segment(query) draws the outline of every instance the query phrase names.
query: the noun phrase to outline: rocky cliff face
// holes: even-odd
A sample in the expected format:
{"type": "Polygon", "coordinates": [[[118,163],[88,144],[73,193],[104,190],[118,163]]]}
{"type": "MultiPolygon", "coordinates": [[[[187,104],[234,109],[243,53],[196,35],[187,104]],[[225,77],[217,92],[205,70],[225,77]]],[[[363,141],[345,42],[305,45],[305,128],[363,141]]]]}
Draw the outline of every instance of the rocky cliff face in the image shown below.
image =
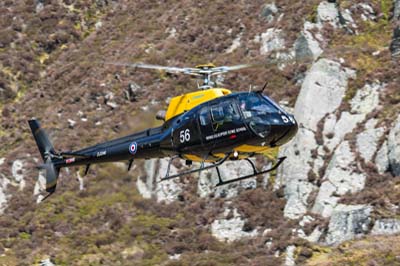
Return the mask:
{"type": "MultiPolygon", "coordinates": [[[[398,247],[395,241],[391,250],[387,244],[399,230],[400,140],[400,70],[397,64],[399,1],[311,1],[294,3],[290,1],[225,3],[219,2],[205,4],[187,1],[166,4],[143,1],[3,1],[0,6],[5,16],[1,19],[0,46],[0,139],[2,146],[0,153],[0,265],[31,265],[41,260],[49,265],[157,265],[190,265],[194,261],[202,265],[328,265],[329,261],[361,261],[350,251],[358,246],[345,241],[363,238],[360,243],[369,249],[370,242],[381,241],[381,252],[388,256],[365,256],[367,265],[391,263],[398,247]],[[155,125],[154,112],[165,107],[166,97],[189,91],[196,85],[186,78],[105,66],[104,61],[141,61],[158,64],[194,64],[210,61],[220,64],[269,61],[265,66],[230,75],[221,81],[225,87],[235,90],[248,90],[248,85],[259,86],[269,81],[265,92],[293,112],[300,126],[297,136],[272,157],[285,156],[289,157],[276,173],[216,188],[216,175],[213,171],[159,183],[158,178],[166,173],[167,159],[155,159],[137,163],[128,174],[124,163],[94,166],[86,178],[78,168],[63,172],[57,194],[38,205],[43,177],[34,167],[41,162],[25,121],[33,116],[41,118],[58,149],[68,150],[102,141],[155,125]]],[[[225,179],[249,173],[251,168],[240,162],[232,161],[219,168],[225,179]]],[[[273,160],[255,157],[254,162],[260,169],[269,167],[273,160]]],[[[183,171],[187,167],[175,161],[171,172],[183,171]]]]}

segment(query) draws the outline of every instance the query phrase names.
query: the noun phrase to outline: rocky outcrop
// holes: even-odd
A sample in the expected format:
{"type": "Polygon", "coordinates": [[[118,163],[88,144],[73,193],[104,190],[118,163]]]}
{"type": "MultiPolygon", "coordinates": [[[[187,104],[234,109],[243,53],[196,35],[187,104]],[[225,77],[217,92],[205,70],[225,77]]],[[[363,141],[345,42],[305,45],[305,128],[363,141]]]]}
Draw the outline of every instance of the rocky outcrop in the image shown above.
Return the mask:
{"type": "Polygon", "coordinates": [[[376,235],[390,235],[400,233],[400,220],[396,219],[382,219],[376,221],[373,228],[372,229],[371,234],[376,235]]]}
{"type": "MultiPolygon", "coordinates": [[[[178,180],[174,179],[159,182],[160,176],[164,176],[166,172],[168,164],[168,159],[152,159],[150,160],[146,160],[144,164],[145,176],[137,179],[137,188],[140,194],[145,198],[150,198],[154,197],[158,201],[171,202],[177,199],[178,195],[181,193],[182,189],[181,185],[178,180]]],[[[177,170],[175,166],[171,164],[170,175],[176,174],[177,170]]]]}
{"type": "Polygon", "coordinates": [[[347,82],[348,78],[354,76],[354,71],[341,67],[340,63],[325,59],[320,59],[311,68],[307,74],[296,102],[294,114],[300,126],[299,130],[294,140],[290,143],[281,148],[280,154],[288,156],[288,158],[278,172],[277,187],[284,184],[287,201],[284,212],[285,216],[292,219],[298,218],[307,211],[307,200],[312,191],[316,189],[314,185],[308,181],[308,177],[312,162],[314,161],[312,151],[317,148],[317,143],[315,138],[315,134],[318,130],[318,122],[327,115],[332,114],[339,108],[347,86],[347,82]]]}
{"type": "Polygon", "coordinates": [[[341,143],[335,152],[327,168],[325,176],[323,178],[323,182],[320,188],[312,211],[326,217],[331,216],[332,212],[336,205],[341,195],[343,195],[349,192],[352,193],[359,191],[364,188],[365,181],[366,177],[364,173],[359,173],[354,169],[352,165],[355,160],[355,157],[350,148],[350,144],[346,141],[341,143]]]}
{"type": "Polygon", "coordinates": [[[370,214],[372,210],[371,206],[363,205],[345,205],[339,204],[335,209],[333,213],[329,223],[329,227],[326,239],[326,243],[329,245],[336,245],[341,243],[347,240],[354,239],[355,237],[363,235],[369,231],[369,226],[371,222],[370,214]]]}
{"type": "Polygon", "coordinates": [[[392,174],[396,176],[400,176],[400,115],[399,115],[395,123],[393,128],[391,130],[388,137],[388,156],[390,167],[392,174]]]}
{"type": "Polygon", "coordinates": [[[340,105],[347,87],[347,82],[350,77],[354,77],[355,73],[354,71],[347,68],[344,68],[337,62],[325,59],[321,59],[312,66],[305,79],[295,105],[295,114],[298,121],[302,126],[316,132],[318,122],[327,114],[335,111],[340,105]]]}
{"type": "Polygon", "coordinates": [[[255,237],[258,233],[256,229],[250,232],[246,232],[242,230],[242,229],[246,221],[242,219],[236,209],[230,210],[226,209],[223,215],[225,218],[215,220],[211,225],[211,232],[214,237],[221,241],[225,241],[230,242],[246,237],[255,237]],[[232,211],[232,215],[228,214],[232,211]]]}

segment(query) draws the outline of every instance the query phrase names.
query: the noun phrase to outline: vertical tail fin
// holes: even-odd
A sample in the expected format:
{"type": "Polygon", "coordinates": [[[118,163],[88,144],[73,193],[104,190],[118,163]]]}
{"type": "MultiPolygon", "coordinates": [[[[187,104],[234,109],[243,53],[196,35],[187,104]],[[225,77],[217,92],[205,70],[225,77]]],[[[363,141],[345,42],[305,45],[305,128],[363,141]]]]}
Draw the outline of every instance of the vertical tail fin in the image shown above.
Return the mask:
{"type": "Polygon", "coordinates": [[[44,162],[46,162],[47,157],[49,157],[50,153],[54,153],[55,152],[54,148],[47,135],[45,131],[40,127],[40,123],[35,119],[33,119],[28,121],[30,127],[35,140],[38,147],[41,155],[44,162]]]}
{"type": "Polygon", "coordinates": [[[55,152],[54,148],[45,131],[40,127],[40,123],[35,119],[33,119],[28,121],[30,127],[35,140],[44,163],[38,168],[45,169],[46,173],[46,191],[50,193],[55,192],[58,177],[59,173],[59,169],[55,166],[52,160],[52,156],[55,152]]]}

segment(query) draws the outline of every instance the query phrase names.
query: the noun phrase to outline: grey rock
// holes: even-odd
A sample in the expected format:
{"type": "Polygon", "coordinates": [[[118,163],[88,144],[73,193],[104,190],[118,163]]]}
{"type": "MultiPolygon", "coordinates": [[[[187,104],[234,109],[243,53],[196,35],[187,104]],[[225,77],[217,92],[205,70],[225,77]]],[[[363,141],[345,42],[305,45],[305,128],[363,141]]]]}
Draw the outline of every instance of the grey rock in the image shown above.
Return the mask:
{"type": "MultiPolygon", "coordinates": [[[[144,162],[145,176],[137,179],[137,188],[140,194],[145,198],[150,198],[154,197],[158,202],[163,201],[167,203],[172,202],[177,199],[179,195],[182,191],[181,183],[175,179],[167,180],[162,182],[158,182],[160,177],[165,175],[168,163],[168,159],[151,159],[144,162]]],[[[170,170],[170,175],[176,174],[178,171],[172,164],[170,170]]]]}
{"type": "Polygon", "coordinates": [[[314,55],[309,46],[309,42],[307,38],[306,38],[304,34],[301,34],[297,39],[294,44],[295,54],[296,60],[306,60],[314,57],[314,55]]]}
{"type": "Polygon", "coordinates": [[[323,51],[320,46],[320,42],[322,42],[323,38],[319,31],[321,29],[321,25],[313,23],[306,21],[302,32],[298,40],[296,40],[295,46],[295,50],[299,54],[296,54],[296,58],[303,60],[308,58],[306,57],[308,52],[311,52],[312,56],[310,59],[315,60],[321,55],[323,51]],[[301,40],[301,36],[305,37],[301,40]],[[305,48],[306,45],[308,49],[305,48]],[[297,51],[296,50],[297,47],[297,51]]]}
{"type": "Polygon", "coordinates": [[[261,41],[260,54],[263,55],[269,54],[270,52],[278,50],[281,50],[285,48],[285,41],[282,36],[282,30],[273,28],[269,28],[266,32],[261,34],[261,41]]]}
{"type": "MultiPolygon", "coordinates": [[[[206,197],[213,193],[216,197],[231,198],[237,196],[241,190],[249,189],[253,189],[257,187],[256,177],[222,186],[216,187],[217,183],[219,182],[217,173],[215,169],[209,169],[201,172],[199,177],[198,184],[198,195],[201,197],[206,197]]],[[[253,173],[252,169],[250,165],[241,161],[228,161],[219,167],[221,178],[226,181],[235,178],[253,173]]]]}
{"type": "MultiPolygon", "coordinates": [[[[236,49],[240,47],[241,43],[241,40],[242,34],[238,34],[238,35],[233,41],[231,45],[231,46],[226,49],[225,53],[231,53],[236,50],[236,49]]],[[[217,80],[217,84],[220,84],[222,83],[219,83],[217,80]]]]}
{"type": "Polygon", "coordinates": [[[400,22],[400,0],[394,0],[394,12],[393,19],[395,20],[399,20],[400,22]]]}
{"type": "Polygon", "coordinates": [[[278,13],[278,9],[274,2],[270,4],[266,4],[263,9],[261,13],[261,16],[267,20],[269,22],[271,22],[276,14],[278,13]]]}
{"type": "Polygon", "coordinates": [[[312,243],[317,243],[320,239],[323,233],[320,229],[319,227],[316,227],[311,234],[307,236],[302,229],[299,229],[297,232],[299,237],[308,241],[312,243]]]}
{"type": "Polygon", "coordinates": [[[323,182],[318,193],[313,209],[313,212],[317,213],[325,217],[329,217],[336,205],[340,195],[343,195],[349,192],[352,193],[362,190],[364,187],[366,178],[365,174],[356,172],[352,165],[355,159],[355,155],[351,152],[349,143],[346,141],[341,143],[334,153],[334,155],[329,163],[323,178],[323,182]]]}
{"type": "Polygon", "coordinates": [[[329,224],[328,233],[327,232],[326,243],[329,245],[337,245],[345,241],[353,239],[358,236],[366,234],[369,230],[369,226],[371,222],[370,214],[373,208],[367,205],[345,205],[341,204],[336,206],[332,214],[329,224]]]}
{"type": "Polygon", "coordinates": [[[381,174],[385,173],[389,168],[389,163],[388,152],[389,154],[387,142],[386,140],[380,148],[375,159],[375,162],[378,172],[381,174]]]}
{"type": "Polygon", "coordinates": [[[324,140],[324,145],[332,152],[343,140],[346,134],[352,132],[356,127],[358,123],[362,122],[365,118],[365,114],[351,114],[348,112],[342,112],[339,121],[336,121],[336,115],[334,114],[329,115],[325,121],[323,133],[325,137],[324,140]],[[326,137],[331,134],[333,136],[330,138],[326,137]]]}
{"type": "Polygon", "coordinates": [[[390,235],[400,233],[400,220],[396,219],[382,219],[376,221],[373,228],[372,229],[371,234],[374,235],[390,235]]]}
{"type": "MultiPolygon", "coordinates": [[[[347,69],[341,67],[339,63],[325,59],[321,59],[315,63],[307,74],[296,102],[294,114],[300,125],[299,130],[293,141],[280,148],[280,156],[284,155],[288,157],[279,170],[275,186],[276,189],[283,185],[287,202],[284,211],[285,217],[295,219],[300,217],[307,212],[307,201],[310,193],[318,188],[308,181],[308,175],[311,168],[310,163],[314,161],[311,151],[318,147],[315,138],[318,123],[322,118],[328,114],[333,114],[340,105],[347,85],[348,78],[354,75],[354,71],[347,69]]],[[[317,168],[322,166],[323,162],[321,159],[317,168]]],[[[332,192],[337,188],[331,188],[332,192]]]]}
{"type": "Polygon", "coordinates": [[[377,121],[374,119],[372,119],[367,122],[365,126],[366,130],[357,135],[356,144],[357,144],[357,148],[360,153],[361,157],[366,161],[371,161],[378,148],[377,146],[380,139],[384,133],[384,128],[374,128],[377,121]]]}
{"type": "Polygon", "coordinates": [[[7,187],[10,183],[9,179],[4,176],[5,175],[0,174],[0,214],[2,214],[7,205],[7,202],[10,196],[6,193],[7,191],[7,187]]]}
{"type": "Polygon", "coordinates": [[[398,26],[394,29],[393,34],[392,43],[391,41],[390,49],[391,53],[394,58],[400,58],[400,26],[398,26]]]}
{"type": "Polygon", "coordinates": [[[390,167],[392,174],[396,176],[400,176],[400,114],[394,124],[394,126],[391,130],[388,137],[388,154],[390,167]]]}
{"type": "Polygon", "coordinates": [[[362,20],[366,21],[369,20],[375,20],[376,18],[376,14],[372,7],[369,4],[365,3],[358,3],[356,6],[360,8],[361,8],[361,16],[362,20]]]}
{"type": "Polygon", "coordinates": [[[295,266],[295,258],[294,254],[297,246],[291,245],[286,248],[285,264],[284,262],[284,265],[287,266],[295,266]]]}
{"type": "Polygon", "coordinates": [[[379,103],[379,92],[384,86],[381,84],[377,82],[377,83],[370,84],[366,84],[364,87],[357,91],[357,92],[353,99],[350,101],[351,107],[352,112],[359,114],[365,114],[365,115],[371,112],[376,108],[378,107],[379,103]]]}
{"type": "Polygon", "coordinates": [[[351,34],[357,33],[356,29],[358,28],[352,16],[352,12],[348,9],[343,10],[345,11],[339,11],[339,23],[351,34]]]}
{"type": "Polygon", "coordinates": [[[44,196],[40,194],[43,193],[45,191],[46,185],[45,171],[44,170],[40,170],[35,184],[34,189],[33,195],[36,196],[36,203],[40,203],[44,197],[44,196]]]}
{"type": "Polygon", "coordinates": [[[346,89],[348,80],[350,77],[354,77],[355,73],[354,71],[343,67],[337,62],[326,59],[321,59],[315,62],[307,74],[296,102],[295,109],[295,116],[298,122],[307,128],[313,131],[317,131],[317,124],[326,114],[334,112],[340,105],[346,89]]]}
{"type": "Polygon", "coordinates": [[[128,100],[132,102],[134,102],[138,100],[138,98],[142,93],[141,87],[137,84],[133,82],[131,82],[130,84],[129,82],[128,88],[124,91],[125,97],[128,100]]]}
{"type": "Polygon", "coordinates": [[[18,159],[13,162],[11,171],[12,173],[13,180],[16,182],[21,190],[24,189],[25,185],[24,174],[24,161],[18,159]]]}
{"type": "Polygon", "coordinates": [[[284,186],[284,191],[287,202],[285,206],[284,213],[285,217],[293,219],[297,219],[307,211],[307,198],[314,188],[312,184],[308,182],[307,178],[310,167],[309,162],[311,159],[311,150],[316,147],[316,143],[313,132],[304,128],[300,128],[293,141],[285,145],[280,148],[279,156],[287,156],[287,159],[283,162],[282,166],[278,168],[277,178],[273,188],[277,189],[282,186],[284,186]]]}
{"type": "Polygon", "coordinates": [[[76,126],[76,121],[71,119],[67,119],[68,124],[69,128],[74,128],[75,124],[76,126]]]}
{"type": "Polygon", "coordinates": [[[218,219],[214,221],[211,225],[211,232],[214,237],[221,241],[232,242],[247,237],[255,237],[258,233],[256,229],[250,232],[246,232],[242,230],[243,227],[246,221],[242,219],[236,209],[230,210],[231,209],[226,209],[223,215],[225,218],[218,219]],[[226,218],[231,210],[234,216],[229,219],[226,218]]]}
{"type": "Polygon", "coordinates": [[[51,258],[48,258],[40,261],[40,266],[57,266],[49,259],[51,258]]]}
{"type": "Polygon", "coordinates": [[[333,27],[337,28],[339,21],[339,13],[337,8],[337,4],[326,1],[322,1],[318,6],[317,11],[317,22],[321,24],[324,23],[330,23],[333,27]]]}

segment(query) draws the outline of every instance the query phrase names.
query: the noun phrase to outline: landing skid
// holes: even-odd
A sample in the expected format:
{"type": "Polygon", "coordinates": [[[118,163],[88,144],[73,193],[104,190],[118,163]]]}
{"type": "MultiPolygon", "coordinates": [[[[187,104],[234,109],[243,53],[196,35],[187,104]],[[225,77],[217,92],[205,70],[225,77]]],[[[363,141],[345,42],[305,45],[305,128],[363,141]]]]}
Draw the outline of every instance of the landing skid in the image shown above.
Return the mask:
{"type": "Polygon", "coordinates": [[[186,175],[193,173],[200,172],[204,170],[215,168],[217,172],[218,176],[218,184],[215,186],[220,186],[228,184],[246,179],[250,178],[270,172],[278,168],[282,162],[287,158],[285,157],[280,157],[277,162],[274,166],[266,170],[261,171],[257,171],[254,164],[249,158],[244,159],[249,162],[254,172],[251,174],[228,180],[222,180],[220,172],[218,166],[222,165],[229,157],[232,154],[228,153],[225,157],[215,163],[208,166],[204,166],[204,160],[201,164],[200,168],[187,171],[177,174],[173,175],[169,175],[170,167],[173,160],[179,156],[171,157],[168,164],[167,171],[165,177],[161,178],[160,182],[163,181],[186,175]]]}

